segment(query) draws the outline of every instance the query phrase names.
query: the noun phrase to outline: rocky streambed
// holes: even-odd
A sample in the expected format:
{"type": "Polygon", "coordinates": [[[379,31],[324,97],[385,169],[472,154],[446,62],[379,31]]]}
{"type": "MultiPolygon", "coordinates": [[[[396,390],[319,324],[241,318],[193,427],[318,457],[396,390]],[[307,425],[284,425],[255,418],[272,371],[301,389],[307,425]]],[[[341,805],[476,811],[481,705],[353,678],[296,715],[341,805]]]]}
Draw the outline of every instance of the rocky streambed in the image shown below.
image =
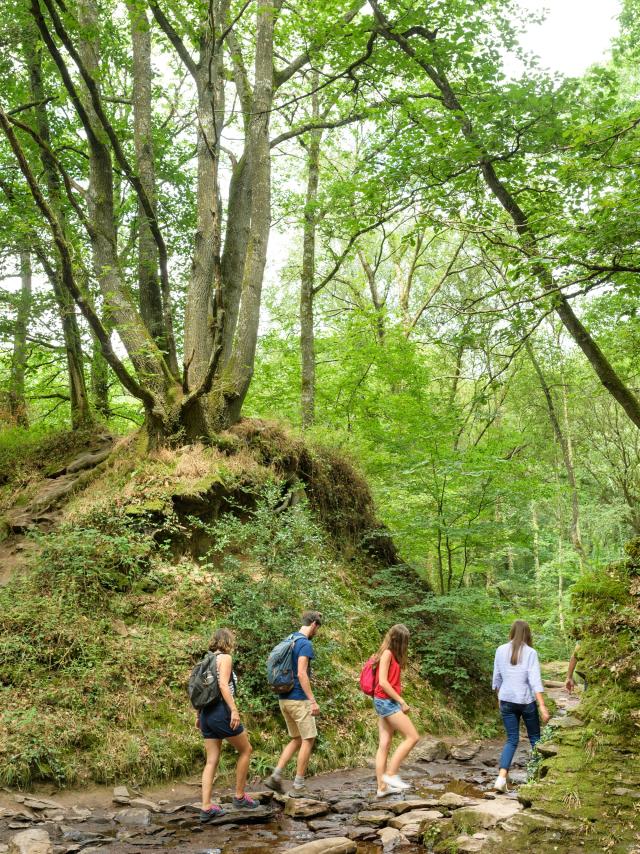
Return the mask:
{"type": "MultiPolygon", "coordinates": [[[[219,793],[227,815],[203,826],[198,821],[197,780],[144,793],[128,787],[46,795],[0,794],[0,854],[132,854],[136,852],[188,852],[192,854],[258,854],[287,851],[291,854],[369,854],[397,851],[412,854],[426,851],[489,852],[495,847],[505,851],[505,835],[517,831],[523,820],[545,820],[524,808],[515,791],[498,795],[491,791],[502,740],[472,741],[426,737],[419,743],[402,775],[414,787],[407,793],[376,800],[372,768],[368,767],[324,774],[309,780],[309,797],[294,798],[265,791],[253,791],[261,805],[255,812],[233,812],[228,798],[219,793]]],[[[529,749],[522,739],[510,777],[515,786],[525,781],[529,749]]],[[[547,691],[555,697],[561,717],[578,702],[559,686],[550,686],[547,691]]]]}

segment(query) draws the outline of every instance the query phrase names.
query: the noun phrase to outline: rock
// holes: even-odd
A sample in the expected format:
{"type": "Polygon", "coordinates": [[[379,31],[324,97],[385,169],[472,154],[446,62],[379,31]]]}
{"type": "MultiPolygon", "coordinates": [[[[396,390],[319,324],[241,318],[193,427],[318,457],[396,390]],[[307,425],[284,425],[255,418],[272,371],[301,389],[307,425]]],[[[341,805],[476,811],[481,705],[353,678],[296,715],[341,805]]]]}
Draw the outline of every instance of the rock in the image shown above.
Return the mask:
{"type": "Polygon", "coordinates": [[[346,837],[326,837],[328,838],[313,841],[287,850],[287,854],[355,854],[357,847],[356,843],[352,840],[346,837]]]}
{"type": "Polygon", "coordinates": [[[475,852],[480,852],[485,845],[489,841],[489,837],[485,834],[478,834],[471,836],[464,834],[459,836],[455,840],[455,851],[461,854],[475,854],[475,852]]]}
{"type": "Polygon", "coordinates": [[[86,819],[90,817],[92,813],[90,809],[84,807],[80,807],[76,805],[71,808],[71,816],[76,818],[82,820],[86,819]]]}
{"type": "Polygon", "coordinates": [[[357,814],[357,820],[360,824],[364,824],[375,827],[379,827],[386,824],[389,820],[394,818],[394,813],[388,810],[382,809],[375,809],[371,810],[363,810],[357,814]]]}
{"type": "Polygon", "coordinates": [[[452,817],[454,825],[459,829],[467,831],[471,829],[490,829],[511,817],[524,808],[518,801],[506,798],[501,798],[491,801],[482,801],[472,806],[465,807],[455,810],[452,817]]]}
{"type": "Polygon", "coordinates": [[[468,741],[451,747],[450,752],[451,757],[459,761],[469,761],[478,753],[482,745],[481,742],[474,742],[468,741]]]}
{"type": "Polygon", "coordinates": [[[448,792],[437,799],[437,805],[451,809],[455,809],[467,806],[471,806],[477,804],[477,800],[460,795],[454,792],[448,792]]]}
{"type": "Polygon", "coordinates": [[[7,854],[8,850],[8,845],[4,844],[0,844],[0,854],[7,854]]]}
{"type": "Polygon", "coordinates": [[[536,749],[543,757],[553,757],[557,755],[559,751],[559,746],[551,742],[540,742],[536,744],[536,749]]]}
{"type": "Polygon", "coordinates": [[[24,797],[22,801],[25,807],[37,811],[43,811],[51,809],[59,811],[64,811],[64,807],[60,804],[54,801],[42,798],[24,797]]]}
{"type": "Polygon", "coordinates": [[[120,799],[124,798],[128,800],[131,800],[131,795],[128,790],[126,786],[118,786],[113,789],[113,799],[120,799]]]}
{"type": "Polygon", "coordinates": [[[287,798],[285,805],[285,814],[295,818],[300,818],[318,816],[323,815],[330,811],[330,807],[327,802],[308,798],[287,798]]]}
{"type": "Polygon", "coordinates": [[[418,743],[412,752],[412,759],[429,762],[439,759],[446,759],[449,754],[449,749],[443,741],[429,736],[424,736],[418,743]]]}
{"type": "Polygon", "coordinates": [[[572,715],[568,715],[562,718],[554,719],[553,723],[554,727],[565,728],[572,728],[581,727],[585,724],[578,718],[572,715]]]}
{"type": "Polygon", "coordinates": [[[143,798],[135,798],[130,801],[130,805],[133,807],[139,807],[144,809],[148,809],[153,812],[160,812],[161,810],[160,806],[156,803],[150,800],[143,798]]]}
{"type": "Polygon", "coordinates": [[[344,799],[332,802],[332,810],[337,813],[350,814],[356,813],[362,810],[366,807],[366,801],[357,799],[344,799]]]}
{"type": "Polygon", "coordinates": [[[332,819],[313,819],[307,822],[308,827],[315,832],[321,832],[329,830],[335,831],[338,820],[336,817],[332,819]]]}
{"type": "Polygon", "coordinates": [[[43,830],[34,828],[20,832],[11,838],[8,849],[9,854],[53,854],[53,848],[51,840],[48,833],[43,830]]]}
{"type": "Polygon", "coordinates": [[[118,823],[127,826],[148,826],[151,822],[150,813],[148,809],[140,808],[131,808],[118,811],[113,819],[118,823]]]}
{"type": "Polygon", "coordinates": [[[440,811],[432,809],[416,809],[402,814],[393,818],[389,822],[389,826],[400,830],[407,835],[406,828],[411,825],[418,825],[420,828],[428,826],[435,821],[444,817],[440,811]]]}
{"type": "Polygon", "coordinates": [[[383,852],[390,852],[410,844],[409,839],[397,829],[389,827],[385,827],[377,831],[377,834],[381,841],[383,846],[383,852]]]}
{"type": "Polygon", "coordinates": [[[356,826],[348,825],[341,828],[342,834],[353,840],[371,839],[375,837],[376,832],[374,828],[367,826],[356,826]]]}
{"type": "Polygon", "coordinates": [[[411,810],[422,809],[429,809],[436,808],[441,804],[441,799],[431,798],[427,799],[417,798],[413,798],[390,803],[387,805],[389,810],[390,810],[396,815],[400,815],[411,810]]]}

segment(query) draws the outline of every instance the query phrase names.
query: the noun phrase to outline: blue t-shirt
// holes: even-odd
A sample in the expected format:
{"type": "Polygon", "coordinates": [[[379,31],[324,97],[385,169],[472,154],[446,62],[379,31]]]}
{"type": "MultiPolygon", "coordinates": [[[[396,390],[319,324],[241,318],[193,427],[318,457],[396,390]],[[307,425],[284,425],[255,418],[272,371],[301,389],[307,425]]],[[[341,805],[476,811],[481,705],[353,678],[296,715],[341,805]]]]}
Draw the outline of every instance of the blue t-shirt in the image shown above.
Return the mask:
{"type": "MultiPolygon", "coordinates": [[[[300,632],[296,632],[294,635],[295,642],[292,654],[292,658],[294,678],[294,687],[289,693],[281,695],[281,699],[286,700],[306,700],[307,698],[300,684],[298,676],[298,661],[301,656],[306,657],[311,661],[314,657],[314,650],[311,641],[300,632]]],[[[309,664],[308,673],[311,677],[311,668],[309,664]]]]}

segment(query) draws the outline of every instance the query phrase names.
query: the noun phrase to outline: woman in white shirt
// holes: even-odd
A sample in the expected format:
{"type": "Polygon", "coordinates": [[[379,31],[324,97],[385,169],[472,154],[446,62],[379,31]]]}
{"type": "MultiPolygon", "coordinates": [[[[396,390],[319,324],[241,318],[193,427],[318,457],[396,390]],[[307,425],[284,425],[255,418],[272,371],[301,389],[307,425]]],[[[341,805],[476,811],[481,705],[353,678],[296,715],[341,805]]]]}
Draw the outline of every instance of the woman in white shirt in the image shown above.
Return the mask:
{"type": "Polygon", "coordinates": [[[533,649],[531,633],[528,623],[522,620],[516,620],[512,625],[509,636],[509,642],[498,647],[495,654],[493,678],[493,689],[497,691],[500,711],[507,736],[507,740],[500,758],[499,774],[494,784],[494,790],[506,791],[508,772],[519,742],[519,732],[520,718],[524,720],[530,742],[533,748],[540,737],[540,717],[545,725],[550,717],[544,701],[543,689],[537,652],[533,649]]]}

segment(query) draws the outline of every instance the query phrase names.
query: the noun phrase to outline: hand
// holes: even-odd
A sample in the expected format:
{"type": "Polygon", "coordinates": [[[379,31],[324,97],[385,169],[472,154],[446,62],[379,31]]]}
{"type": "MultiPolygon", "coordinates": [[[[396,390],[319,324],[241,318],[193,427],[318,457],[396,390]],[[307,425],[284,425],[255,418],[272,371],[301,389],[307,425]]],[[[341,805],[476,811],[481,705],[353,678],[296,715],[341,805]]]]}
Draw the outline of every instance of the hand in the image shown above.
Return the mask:
{"type": "Polygon", "coordinates": [[[541,705],[539,709],[540,714],[543,724],[545,724],[549,721],[551,716],[545,705],[541,705]]]}
{"type": "Polygon", "coordinates": [[[570,693],[572,693],[575,686],[575,682],[572,677],[567,678],[567,679],[565,683],[565,689],[570,693]]]}
{"type": "Polygon", "coordinates": [[[233,708],[231,711],[230,725],[231,729],[236,729],[240,724],[240,716],[237,708],[233,708]]]}
{"type": "Polygon", "coordinates": [[[410,714],[410,708],[408,704],[404,701],[402,701],[401,704],[401,711],[406,714],[410,714]]]}
{"type": "Polygon", "coordinates": [[[318,716],[320,713],[320,708],[317,702],[315,700],[310,702],[310,707],[311,715],[314,716],[318,716]]]}

